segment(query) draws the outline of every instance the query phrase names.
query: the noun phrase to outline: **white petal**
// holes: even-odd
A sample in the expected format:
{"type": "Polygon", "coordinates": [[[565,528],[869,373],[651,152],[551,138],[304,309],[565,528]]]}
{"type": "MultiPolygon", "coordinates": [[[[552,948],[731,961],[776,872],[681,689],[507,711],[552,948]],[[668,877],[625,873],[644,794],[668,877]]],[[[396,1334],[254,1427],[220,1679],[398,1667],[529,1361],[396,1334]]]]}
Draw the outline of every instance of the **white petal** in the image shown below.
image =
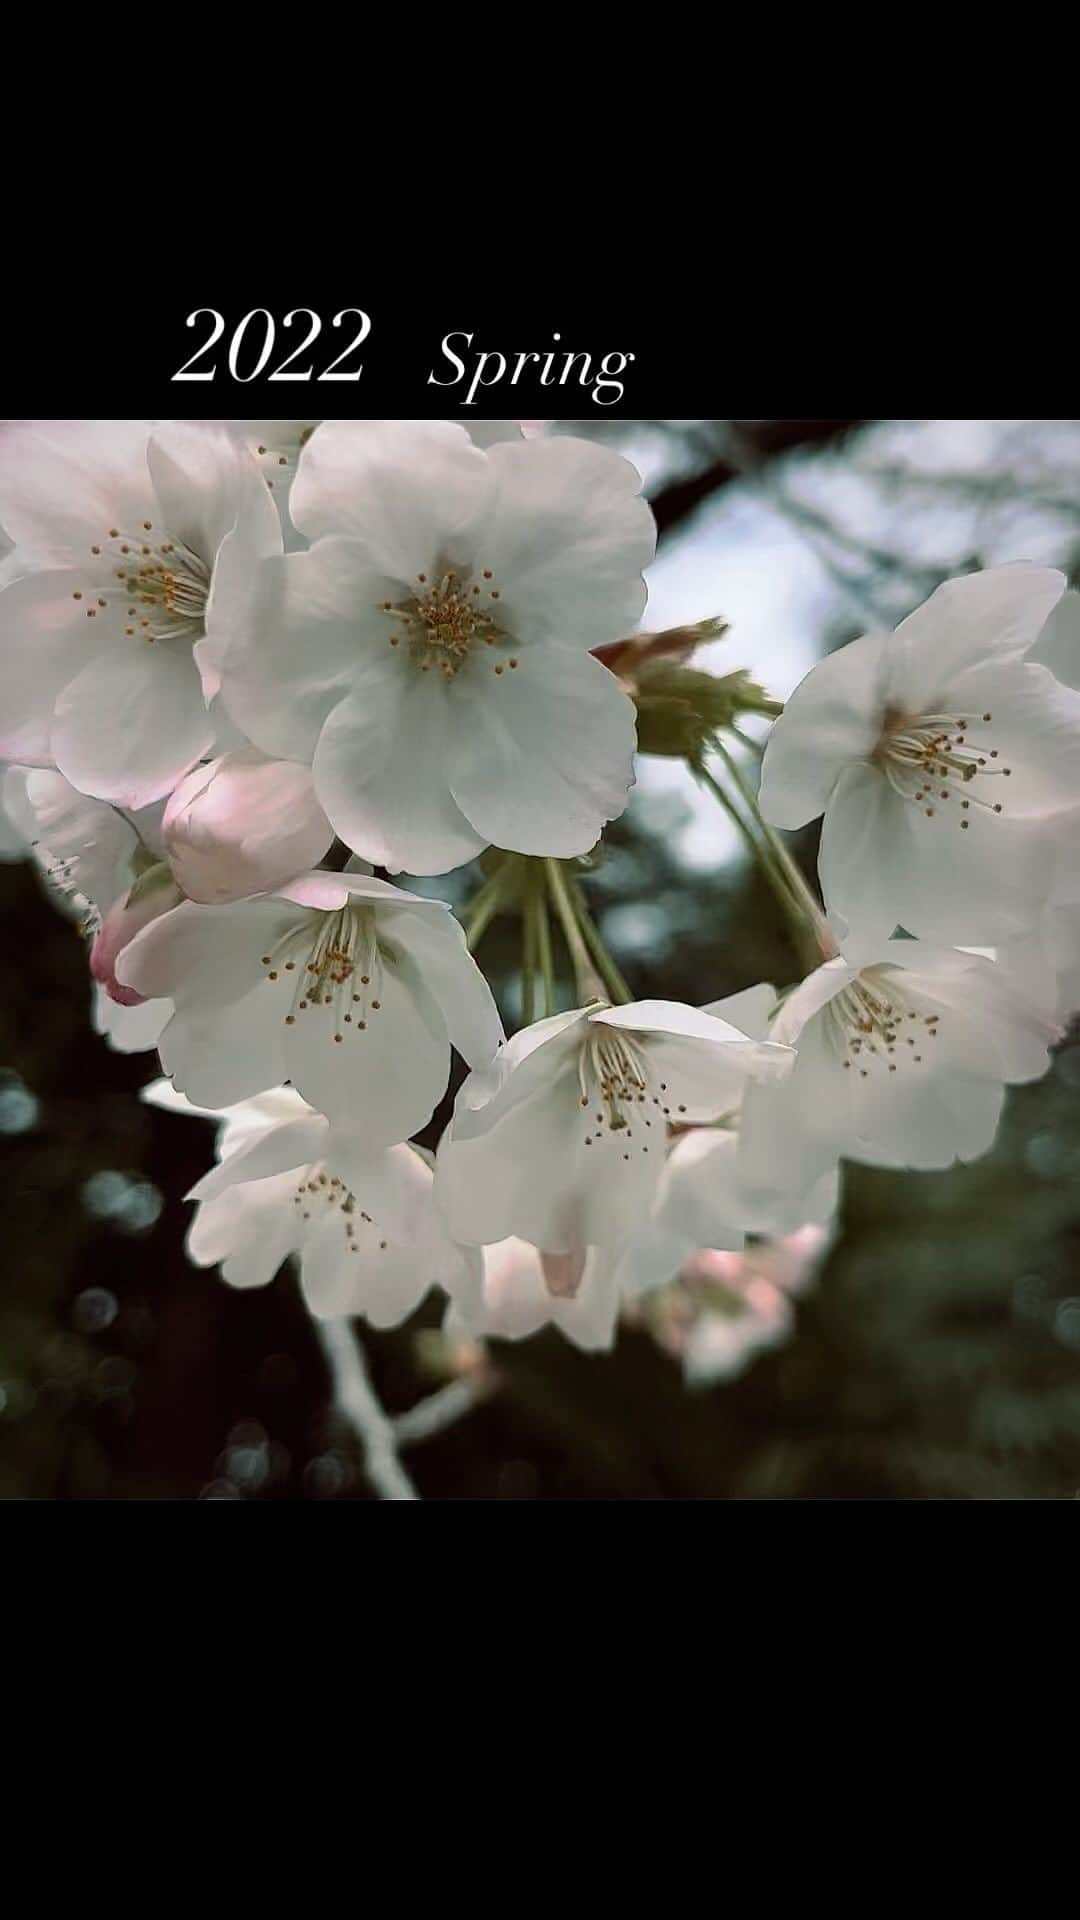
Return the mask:
{"type": "Polygon", "coordinates": [[[222,543],[244,517],[251,531],[261,523],[266,553],[281,548],[277,514],[257,466],[247,450],[222,428],[180,420],[157,422],[148,444],[147,461],[160,506],[163,530],[213,568],[222,543]]]}
{"type": "Polygon", "coordinates": [[[212,1109],[224,1109],[277,1084],[287,1076],[281,1037],[284,1031],[271,993],[265,988],[208,1013],[196,1006],[179,1005],[159,1040],[159,1055],[166,1071],[194,1103],[212,1109]]]}
{"type": "Polygon", "coordinates": [[[1013,562],[945,582],[897,628],[889,644],[889,691],[891,704],[912,713],[953,711],[940,700],[954,679],[969,669],[1024,653],[1034,643],[1064,591],[1066,576],[1054,569],[1013,562]]]}
{"type": "Polygon", "coordinates": [[[187,902],[150,924],[125,948],[118,961],[118,978],[148,998],[163,996],[204,1002],[209,1006],[228,1006],[262,982],[261,958],[302,915],[293,907],[274,898],[210,907],[187,902]]]}
{"type": "Polygon", "coordinates": [[[323,1115],[313,1114],[269,1128],[249,1137],[196,1183],[184,1197],[197,1200],[209,1200],[239,1185],[307,1167],[323,1158],[329,1127],[323,1115]]]}
{"type": "Polygon", "coordinates": [[[1046,666],[1064,686],[1080,690],[1080,594],[1071,589],[1062,596],[1047,621],[1037,641],[1027,656],[1029,660],[1046,666]]]}
{"type": "MultiPolygon", "coordinates": [[[[971,782],[971,793],[1000,804],[1009,820],[1037,816],[1080,803],[1080,695],[1058,682],[1045,667],[1016,661],[990,665],[953,681],[948,696],[959,709],[989,710],[993,720],[985,726],[985,747],[997,749],[997,766],[1010,768],[1009,775],[989,775],[989,768],[971,782]]],[[[968,731],[969,747],[978,753],[983,729],[977,721],[968,731]]]]}
{"type": "Polygon", "coordinates": [[[104,545],[113,526],[128,534],[140,528],[147,517],[152,518],[155,500],[146,459],[148,421],[33,421],[5,424],[0,435],[0,523],[17,546],[26,548],[39,566],[78,565],[90,560],[91,545],[104,545]]]}
{"type": "Polygon", "coordinates": [[[0,592],[0,756],[27,765],[46,765],[52,758],[51,735],[54,707],[65,686],[80,674],[93,650],[87,635],[94,632],[87,620],[78,577],[69,571],[38,572],[19,578],[0,592]],[[79,602],[72,596],[80,590],[79,602]]]}
{"type": "Polygon", "coordinates": [[[298,1234],[291,1200],[295,1185],[292,1174],[284,1173],[240,1187],[200,1205],[186,1241],[189,1256],[196,1265],[207,1266],[222,1263],[222,1277],[233,1287],[248,1288],[269,1284],[297,1244],[298,1234]]]}
{"type": "Polygon", "coordinates": [[[156,645],[120,639],[99,654],[64,689],[57,699],[52,732],[52,751],[56,764],[74,786],[124,807],[139,808],[169,792],[178,779],[209,747],[213,732],[190,650],[168,643],[156,645]]]}
{"type": "Polygon", "coordinates": [[[362,547],[345,540],[329,538],[310,551],[262,559],[255,568],[252,595],[234,622],[227,657],[221,665],[221,697],[235,724],[268,755],[310,761],[324,720],[352,686],[354,675],[373,662],[383,665],[390,631],[381,605],[399,589],[371,566],[362,547]]]}
{"type": "Polygon", "coordinates": [[[506,1038],[489,984],[467,950],[464,929],[451,914],[402,909],[384,911],[380,921],[393,944],[401,941],[427,989],[442,1009],[451,1043],[470,1067],[485,1067],[506,1038]]]}
{"type": "Polygon", "coordinates": [[[632,633],[647,603],[643,573],[654,557],[656,530],[651,512],[640,496],[641,477],[636,468],[612,450],[586,441],[557,436],[547,439],[497,445],[486,456],[498,482],[489,517],[476,533],[475,564],[492,570],[505,604],[512,633],[526,639],[547,639],[585,651],[632,633]]]}
{"type": "Polygon", "coordinates": [[[140,838],[130,821],[112,806],[80,794],[60,773],[45,769],[11,768],[4,778],[4,803],[37,848],[40,860],[62,863],[63,881],[103,910],[130,888],[135,876],[133,859],[140,838]]]}
{"type": "Polygon", "coordinates": [[[443,1015],[405,959],[393,965],[384,963],[379,992],[380,1008],[344,1002],[340,1006],[312,1005],[296,1015],[294,1025],[282,1028],[286,1074],[306,1100],[332,1120],[363,1126],[372,1148],[395,1145],[424,1128],[445,1090],[450,1072],[450,1046],[443,1015]]]}
{"type": "Polygon", "coordinates": [[[411,583],[440,558],[462,558],[457,549],[486,505],[492,485],[487,456],[472,444],[464,428],[449,422],[370,421],[323,421],[304,448],[290,495],[290,517],[310,540],[336,533],[363,540],[373,564],[402,583],[411,583]]]}
{"type": "Polygon", "coordinates": [[[443,873],[470,860],[488,844],[483,834],[473,828],[451,796],[448,780],[454,737],[464,712],[438,674],[414,672],[408,662],[378,660],[367,662],[353,677],[353,693],[334,709],[322,731],[312,764],[316,794],[337,832],[358,853],[389,870],[428,874],[443,873]]]}
{"type": "Polygon", "coordinates": [[[753,987],[709,1004],[702,1008],[702,1012],[716,1017],[746,1036],[755,1040],[766,1040],[769,1036],[769,1025],[777,1004],[777,990],[769,983],[761,983],[753,987]]]}
{"type": "Polygon", "coordinates": [[[112,1000],[102,987],[95,984],[92,1002],[92,1024],[95,1032],[103,1035],[114,1050],[123,1053],[141,1052],[157,1047],[163,1030],[174,1011],[173,1003],[166,999],[146,1000],[135,1006],[125,1007],[112,1000]]]}
{"type": "Polygon", "coordinates": [[[759,800],[765,818],[778,827],[797,828],[824,812],[837,781],[848,764],[868,758],[882,731],[887,702],[886,689],[888,639],[872,633],[850,643],[819,662],[796,688],[773,726],[763,758],[759,800]]]}
{"type": "Polygon", "coordinates": [[[462,714],[448,744],[449,787],[454,800],[484,842],[527,853],[569,857],[587,852],[599,838],[603,825],[623,812],[634,777],[635,709],[613,675],[589,654],[535,642],[521,648],[516,669],[473,659],[446,692],[462,714]]]}

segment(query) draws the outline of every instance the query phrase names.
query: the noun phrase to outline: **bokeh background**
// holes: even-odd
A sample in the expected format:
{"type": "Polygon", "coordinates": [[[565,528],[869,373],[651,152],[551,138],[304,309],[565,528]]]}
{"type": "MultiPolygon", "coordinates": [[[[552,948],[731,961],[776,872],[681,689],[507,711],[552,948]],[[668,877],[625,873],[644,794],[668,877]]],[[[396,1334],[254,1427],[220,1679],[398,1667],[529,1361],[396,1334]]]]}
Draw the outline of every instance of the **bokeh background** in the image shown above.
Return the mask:
{"type": "MultiPolygon", "coordinates": [[[[476,1352],[446,1342],[434,1300],[399,1332],[361,1335],[378,1393],[393,1416],[456,1380],[461,1417],[427,1438],[401,1427],[403,1457],[423,1498],[501,1500],[738,1498],[1080,1498],[1080,1047],[1069,1034],[1041,1084],[1011,1092],[996,1150],[972,1167],[915,1176],[847,1168],[836,1238],[813,1279],[758,1348],[735,1329],[727,1361],[696,1386],[653,1324],[625,1327],[612,1355],[583,1356],[554,1332],[476,1352]]],[[[211,1161],[212,1126],[145,1107],[137,1090],[156,1074],[156,1055],[120,1056],[91,1030],[84,947],[46,898],[34,868],[11,848],[0,870],[0,1207],[0,1496],[10,1499],[335,1501],[371,1498],[354,1440],[334,1410],[326,1366],[288,1269],[265,1291],[239,1294],[185,1260],[186,1190],[211,1161]]],[[[550,430],[603,435],[641,465],[661,532],[646,624],[654,630],[722,614],[731,630],[697,657],[721,672],[744,666],[782,698],[821,654],[868,627],[896,622],[950,573],[1022,557],[1080,572],[1080,421],[562,421],[550,430]]],[[[705,1002],[761,980],[789,983],[799,968],[772,900],[719,811],[677,763],[650,758],[586,888],[608,943],[636,993],[705,1002]]],[[[480,951],[510,1023],[519,1008],[517,927],[498,919],[480,951]]],[[[463,900],[476,877],[465,873],[442,891],[463,900]]],[[[812,875],[814,833],[793,844],[812,875]]]]}

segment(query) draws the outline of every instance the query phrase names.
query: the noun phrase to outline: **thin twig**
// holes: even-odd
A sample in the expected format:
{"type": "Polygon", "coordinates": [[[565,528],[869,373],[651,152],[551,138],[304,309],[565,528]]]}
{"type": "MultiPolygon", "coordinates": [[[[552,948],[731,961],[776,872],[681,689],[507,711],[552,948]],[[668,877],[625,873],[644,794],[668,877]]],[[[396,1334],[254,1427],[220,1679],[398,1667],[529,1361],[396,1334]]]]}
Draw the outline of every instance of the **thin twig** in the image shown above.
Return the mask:
{"type": "Polygon", "coordinates": [[[380,1500],[418,1500],[420,1496],[398,1458],[395,1428],[375,1394],[362,1350],[347,1319],[315,1320],[317,1334],[332,1375],[335,1408],[353,1430],[361,1445],[366,1473],[380,1500]]]}
{"type": "Polygon", "coordinates": [[[493,1383],[489,1375],[481,1373],[453,1381],[423,1399],[406,1412],[396,1417],[392,1423],[395,1440],[400,1447],[418,1443],[443,1431],[474,1409],[493,1391],[493,1383]]]}

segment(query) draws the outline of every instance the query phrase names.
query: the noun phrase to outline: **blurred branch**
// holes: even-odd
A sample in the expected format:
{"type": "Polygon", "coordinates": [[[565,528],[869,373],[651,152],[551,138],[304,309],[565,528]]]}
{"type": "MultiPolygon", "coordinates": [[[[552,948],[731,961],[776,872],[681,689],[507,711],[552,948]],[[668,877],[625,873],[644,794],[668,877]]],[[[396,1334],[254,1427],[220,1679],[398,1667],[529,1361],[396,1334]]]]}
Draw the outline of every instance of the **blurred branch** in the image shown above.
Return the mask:
{"type": "Polygon", "coordinates": [[[658,538],[664,538],[687,519],[704,502],[731,483],[766,464],[800,448],[820,448],[840,441],[850,431],[870,423],[861,419],[807,420],[771,420],[731,423],[739,428],[740,457],[730,452],[693,474],[662,487],[650,502],[657,525],[658,538]]]}
{"type": "Polygon", "coordinates": [[[392,1422],[394,1436],[398,1447],[414,1444],[439,1434],[474,1409],[495,1390],[496,1383],[491,1374],[482,1371],[451,1382],[422,1400],[392,1422]]]}
{"type": "Polygon", "coordinates": [[[332,1375],[335,1407],[354,1432],[361,1445],[366,1473],[379,1498],[387,1500],[417,1500],[420,1496],[398,1458],[395,1428],[376,1396],[367,1369],[365,1357],[347,1319],[315,1320],[316,1331],[332,1375]]]}

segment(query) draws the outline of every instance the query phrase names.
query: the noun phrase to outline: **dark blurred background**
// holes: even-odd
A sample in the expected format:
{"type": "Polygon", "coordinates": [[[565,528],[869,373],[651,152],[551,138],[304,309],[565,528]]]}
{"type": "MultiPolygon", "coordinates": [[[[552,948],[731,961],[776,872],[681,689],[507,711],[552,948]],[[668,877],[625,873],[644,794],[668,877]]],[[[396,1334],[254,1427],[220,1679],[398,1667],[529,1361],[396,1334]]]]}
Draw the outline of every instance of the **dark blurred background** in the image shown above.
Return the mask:
{"type": "MultiPolygon", "coordinates": [[[[1042,1084],[1012,1092],[995,1152],[969,1168],[921,1176],[846,1169],[838,1235],[812,1285],[797,1299],[789,1335],[712,1385],[692,1386],[646,1325],[625,1328],[612,1355],[584,1356],[551,1331],[523,1343],[491,1343],[484,1370],[439,1337],[440,1308],[431,1301],[405,1329],[361,1336],[379,1395],[392,1416],[406,1412],[469,1363],[474,1402],[448,1427],[401,1451],[422,1497],[438,1499],[877,1498],[1074,1498],[1080,1496],[1080,1047],[1069,1036],[1042,1084]]],[[[354,1439],[333,1409],[326,1366],[289,1270],[263,1291],[237,1294],[183,1254],[190,1209],[181,1196],[212,1160],[212,1126],[145,1107],[136,1092],[157,1073],[155,1054],[121,1056],[91,1031],[84,946],[23,860],[0,864],[0,1108],[4,1267],[0,1298],[0,1496],[5,1498],[342,1500],[371,1498],[354,1439]]],[[[1017,557],[1080,566],[1080,421],[650,421],[608,424],[603,434],[641,464],[661,531],[646,625],[656,629],[724,614],[732,630],[698,659],[722,672],[743,665],[783,698],[819,655],[873,624],[892,624],[952,572],[1017,557]]],[[[786,984],[799,969],[772,900],[714,805],[675,761],[645,760],[630,806],[586,886],[609,945],[637,993],[705,1002],[763,979],[786,984]]],[[[511,1024],[518,1013],[518,929],[498,919],[480,951],[511,1024]]],[[[795,848],[811,874],[815,848],[810,833],[795,848]]],[[[597,432],[592,422],[560,422],[559,431],[597,432]]],[[[465,898],[468,874],[441,891],[465,898]]]]}

